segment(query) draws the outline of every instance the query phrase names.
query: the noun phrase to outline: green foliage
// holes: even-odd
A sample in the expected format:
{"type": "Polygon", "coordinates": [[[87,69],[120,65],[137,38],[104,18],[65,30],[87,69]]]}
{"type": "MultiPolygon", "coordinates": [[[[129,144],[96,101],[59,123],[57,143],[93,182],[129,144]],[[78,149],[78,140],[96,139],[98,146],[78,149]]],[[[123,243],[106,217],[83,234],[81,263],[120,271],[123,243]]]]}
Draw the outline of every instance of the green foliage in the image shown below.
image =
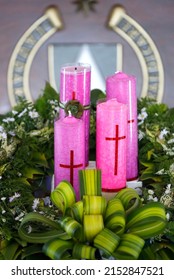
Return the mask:
{"type": "MultiPolygon", "coordinates": [[[[32,258],[32,251],[35,256],[43,256],[39,247],[26,243],[24,244],[18,235],[18,227],[26,214],[33,211],[39,212],[55,221],[59,214],[49,200],[51,180],[54,169],[53,153],[54,143],[54,132],[53,128],[54,120],[58,114],[58,110],[59,95],[47,82],[46,84],[43,93],[33,104],[20,97],[18,103],[12,111],[0,116],[0,259],[4,257],[4,248],[8,247],[13,253],[7,256],[12,259],[21,257],[21,249],[23,253],[23,258],[32,258]]],[[[145,205],[154,200],[160,202],[165,206],[168,222],[164,234],[147,240],[141,259],[174,259],[174,147],[174,108],[169,108],[164,104],[157,104],[156,101],[149,98],[143,98],[138,100],[138,113],[139,179],[143,184],[141,199],[145,205]]],[[[100,90],[96,89],[91,91],[90,139],[90,160],[95,160],[96,132],[96,105],[99,99],[105,98],[105,93],[100,90]]],[[[33,228],[38,230],[37,226],[32,224],[33,228]]],[[[26,229],[30,232],[30,226],[26,229]]]]}

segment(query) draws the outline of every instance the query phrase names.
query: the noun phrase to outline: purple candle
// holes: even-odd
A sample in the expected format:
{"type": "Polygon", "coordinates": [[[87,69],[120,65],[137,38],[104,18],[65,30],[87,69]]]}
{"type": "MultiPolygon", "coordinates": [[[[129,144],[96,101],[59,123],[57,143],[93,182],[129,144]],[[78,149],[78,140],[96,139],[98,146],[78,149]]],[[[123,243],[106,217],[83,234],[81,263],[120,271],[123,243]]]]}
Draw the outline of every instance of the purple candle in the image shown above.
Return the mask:
{"type": "MultiPolygon", "coordinates": [[[[89,108],[90,102],[90,97],[91,75],[91,67],[89,64],[79,63],[76,63],[72,64],[66,64],[61,67],[60,86],[60,107],[62,107],[66,106],[67,102],[71,100],[77,100],[83,105],[85,110],[84,109],[83,115],[82,117],[85,123],[85,159],[86,165],[88,165],[89,151],[89,138],[90,116],[90,112],[89,108]]],[[[64,117],[66,112],[62,109],[60,109],[60,117],[64,117]]]]}
{"type": "Polygon", "coordinates": [[[78,170],[85,168],[85,128],[83,119],[78,119],[74,117],[68,116],[61,119],[56,120],[54,126],[54,183],[55,187],[63,180],[69,181],[74,188],[78,200],[79,198],[79,183],[78,170]]]}
{"type": "Polygon", "coordinates": [[[101,169],[102,173],[102,190],[108,192],[114,192],[120,190],[126,186],[126,155],[127,117],[127,105],[119,103],[116,99],[112,99],[97,104],[97,108],[96,119],[96,165],[98,169],[101,169]]]}
{"type": "Polygon", "coordinates": [[[137,119],[137,105],[136,84],[136,80],[134,76],[130,76],[122,72],[118,72],[112,76],[108,77],[106,80],[106,91],[107,99],[116,98],[118,102],[122,103],[127,104],[128,108],[128,122],[127,143],[127,173],[126,177],[128,181],[136,179],[138,176],[138,142],[137,119]]]}

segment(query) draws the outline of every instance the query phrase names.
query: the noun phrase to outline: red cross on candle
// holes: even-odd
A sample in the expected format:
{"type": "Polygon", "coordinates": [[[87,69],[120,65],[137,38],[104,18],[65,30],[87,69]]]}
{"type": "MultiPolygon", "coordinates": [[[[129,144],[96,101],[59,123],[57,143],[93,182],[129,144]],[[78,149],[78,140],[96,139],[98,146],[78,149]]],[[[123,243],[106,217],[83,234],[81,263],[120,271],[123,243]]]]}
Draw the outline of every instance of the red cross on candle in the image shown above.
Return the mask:
{"type": "Polygon", "coordinates": [[[104,139],[111,141],[115,141],[115,162],[114,171],[114,175],[117,175],[118,167],[118,141],[126,138],[126,136],[121,136],[120,138],[119,133],[119,125],[116,125],[115,128],[115,137],[107,137],[104,139]]]}
{"type": "Polygon", "coordinates": [[[82,164],[74,164],[74,151],[72,150],[70,150],[70,164],[68,165],[64,164],[60,164],[60,167],[65,168],[69,168],[70,170],[70,181],[71,185],[73,185],[74,177],[74,168],[82,167],[84,165],[82,164]]]}

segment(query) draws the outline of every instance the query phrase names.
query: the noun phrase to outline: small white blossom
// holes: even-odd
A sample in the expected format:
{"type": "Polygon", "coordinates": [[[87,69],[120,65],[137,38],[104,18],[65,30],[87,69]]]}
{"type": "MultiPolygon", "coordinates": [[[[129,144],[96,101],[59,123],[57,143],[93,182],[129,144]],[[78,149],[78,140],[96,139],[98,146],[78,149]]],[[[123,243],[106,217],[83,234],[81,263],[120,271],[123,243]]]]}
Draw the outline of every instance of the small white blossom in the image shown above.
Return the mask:
{"type": "Polygon", "coordinates": [[[169,140],[168,141],[167,143],[169,144],[173,144],[174,142],[174,138],[173,138],[169,140]]]}
{"type": "Polygon", "coordinates": [[[23,212],[21,213],[16,217],[15,218],[16,221],[21,221],[23,217],[25,214],[23,212]]]}
{"type": "Polygon", "coordinates": [[[151,189],[149,189],[148,192],[148,194],[153,195],[154,193],[155,192],[151,189]]]}
{"type": "Polygon", "coordinates": [[[8,118],[1,120],[6,123],[13,122],[16,120],[12,117],[6,117],[8,118]]]}
{"type": "Polygon", "coordinates": [[[21,196],[20,194],[15,192],[15,194],[11,197],[9,198],[9,202],[11,202],[15,199],[21,196]]]}
{"type": "Polygon", "coordinates": [[[165,192],[165,194],[170,194],[171,192],[171,184],[167,184],[165,192]]]}
{"type": "Polygon", "coordinates": [[[12,136],[13,136],[17,135],[12,131],[9,131],[8,134],[12,136]]]}
{"type": "Polygon", "coordinates": [[[148,200],[153,200],[153,195],[148,195],[148,199],[147,197],[148,200]]]}
{"type": "Polygon", "coordinates": [[[27,233],[28,232],[29,235],[32,231],[32,228],[29,224],[28,229],[27,233]]]}
{"type": "Polygon", "coordinates": [[[174,163],[170,165],[169,170],[171,173],[174,173],[174,163]]]}
{"type": "Polygon", "coordinates": [[[155,196],[153,199],[154,202],[157,202],[158,200],[157,196],[156,198],[155,196]]]}
{"type": "Polygon", "coordinates": [[[165,170],[163,169],[162,169],[158,171],[154,174],[161,175],[166,174],[165,170]]]}
{"type": "Polygon", "coordinates": [[[7,134],[4,132],[0,132],[0,140],[5,139],[7,139],[7,134]]]}
{"type": "Polygon", "coordinates": [[[51,201],[49,196],[48,196],[44,198],[43,197],[44,203],[45,206],[50,206],[51,201]]]}
{"type": "Polygon", "coordinates": [[[26,107],[18,116],[19,118],[23,116],[27,111],[26,107]]]}
{"type": "Polygon", "coordinates": [[[1,197],[1,200],[4,201],[6,200],[6,197],[1,197]]]}
{"type": "Polygon", "coordinates": [[[139,130],[138,133],[138,139],[141,140],[144,138],[145,134],[143,131],[139,130]]]}
{"type": "Polygon", "coordinates": [[[168,222],[170,219],[170,213],[166,213],[166,218],[168,222]]]}
{"type": "Polygon", "coordinates": [[[39,115],[37,111],[36,113],[35,109],[34,111],[30,111],[29,114],[29,116],[33,119],[38,118],[39,115]]]}
{"type": "Polygon", "coordinates": [[[163,137],[169,133],[169,131],[165,128],[160,132],[159,136],[159,140],[160,138],[161,140],[165,138],[163,137]]]}
{"type": "Polygon", "coordinates": [[[137,124],[141,125],[148,116],[147,111],[146,113],[146,108],[142,108],[140,114],[138,114],[138,120],[139,120],[141,121],[137,124]]]}
{"type": "Polygon", "coordinates": [[[0,176],[0,181],[2,178],[2,176],[0,176]]]}
{"type": "Polygon", "coordinates": [[[13,115],[16,115],[18,112],[14,110],[12,110],[13,115]]]}
{"type": "Polygon", "coordinates": [[[3,214],[7,213],[6,212],[3,208],[2,213],[3,214]]]}
{"type": "Polygon", "coordinates": [[[37,198],[35,198],[33,202],[32,209],[35,210],[36,210],[36,209],[39,204],[39,199],[37,198]]]}

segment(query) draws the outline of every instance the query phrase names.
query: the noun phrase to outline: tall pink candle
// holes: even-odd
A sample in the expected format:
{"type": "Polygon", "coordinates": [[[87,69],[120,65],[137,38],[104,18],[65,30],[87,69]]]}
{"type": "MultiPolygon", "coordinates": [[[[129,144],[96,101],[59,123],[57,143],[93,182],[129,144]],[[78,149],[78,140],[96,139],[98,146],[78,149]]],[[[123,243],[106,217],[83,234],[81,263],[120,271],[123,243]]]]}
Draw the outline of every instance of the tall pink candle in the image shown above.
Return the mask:
{"type": "Polygon", "coordinates": [[[74,117],[69,116],[64,118],[56,120],[54,126],[54,182],[55,188],[62,180],[66,180],[70,182],[74,188],[78,200],[79,198],[79,183],[78,170],[85,168],[85,131],[84,122],[82,119],[78,119],[74,117]]]}
{"type": "Polygon", "coordinates": [[[122,72],[118,72],[112,76],[111,76],[106,79],[106,91],[107,99],[116,98],[118,102],[123,103],[128,105],[128,119],[127,148],[127,173],[126,177],[128,181],[131,180],[136,179],[138,176],[138,141],[137,118],[137,105],[136,84],[136,80],[134,76],[131,76],[126,74],[122,72]]]}
{"type": "Polygon", "coordinates": [[[116,99],[113,99],[102,102],[97,105],[96,122],[96,165],[98,169],[101,169],[102,173],[102,191],[113,192],[118,191],[126,186],[126,140],[127,132],[127,105],[119,103],[116,99]]]}
{"type": "MultiPolygon", "coordinates": [[[[82,117],[85,123],[85,142],[86,140],[85,149],[85,157],[86,165],[88,165],[89,151],[89,138],[90,116],[90,112],[89,108],[90,102],[90,98],[91,76],[91,67],[89,64],[79,63],[76,63],[72,64],[66,64],[61,67],[60,86],[60,102],[65,105],[68,101],[73,100],[78,100],[81,104],[87,108],[88,106],[88,110],[84,110],[83,115],[82,117]]],[[[60,117],[66,116],[65,115],[64,109],[60,109],[60,117]]]]}

